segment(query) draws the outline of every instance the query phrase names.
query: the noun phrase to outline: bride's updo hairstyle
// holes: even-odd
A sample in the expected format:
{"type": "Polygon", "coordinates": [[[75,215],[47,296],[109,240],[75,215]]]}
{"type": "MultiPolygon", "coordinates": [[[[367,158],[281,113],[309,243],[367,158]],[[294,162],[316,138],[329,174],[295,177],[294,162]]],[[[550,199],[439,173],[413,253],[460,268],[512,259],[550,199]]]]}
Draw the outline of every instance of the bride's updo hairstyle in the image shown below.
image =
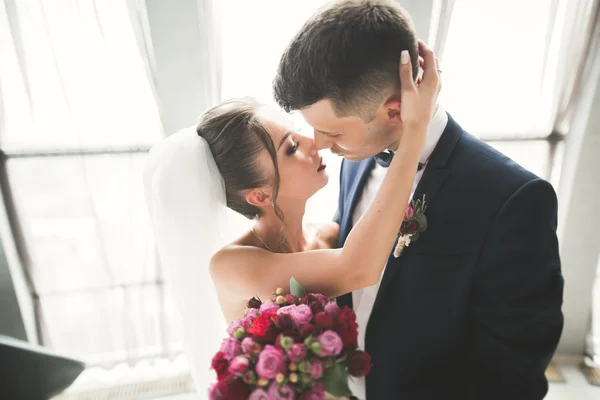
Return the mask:
{"type": "Polygon", "coordinates": [[[226,190],[227,207],[243,215],[249,219],[255,219],[261,216],[261,209],[247,202],[244,194],[244,190],[258,188],[270,183],[273,187],[272,199],[276,214],[283,222],[283,215],[276,203],[280,180],[275,145],[269,133],[257,118],[257,112],[263,105],[251,98],[239,98],[222,103],[205,112],[201,117],[196,129],[197,133],[207,141],[218,168],[223,178],[226,190]],[[267,171],[262,170],[258,162],[259,157],[266,150],[274,166],[275,173],[273,178],[267,171]]]}

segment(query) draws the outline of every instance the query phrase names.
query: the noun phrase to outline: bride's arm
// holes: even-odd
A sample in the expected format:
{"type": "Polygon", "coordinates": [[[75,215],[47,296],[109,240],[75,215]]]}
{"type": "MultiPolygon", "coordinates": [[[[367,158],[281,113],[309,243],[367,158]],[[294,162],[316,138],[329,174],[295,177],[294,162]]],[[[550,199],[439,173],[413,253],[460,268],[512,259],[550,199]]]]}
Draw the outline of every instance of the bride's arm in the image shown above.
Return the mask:
{"type": "Polygon", "coordinates": [[[211,262],[211,271],[216,283],[224,282],[243,297],[272,292],[276,286],[282,286],[292,276],[309,291],[323,293],[331,298],[378,282],[396,238],[407,207],[420,156],[425,143],[428,126],[440,86],[434,54],[426,47],[420,44],[425,60],[425,72],[423,80],[418,89],[413,83],[411,62],[399,65],[402,84],[402,98],[401,111],[404,127],[403,135],[396,153],[380,188],[366,211],[347,237],[344,247],[340,249],[317,250],[286,254],[272,253],[259,248],[247,247],[228,248],[217,253],[211,262]]]}

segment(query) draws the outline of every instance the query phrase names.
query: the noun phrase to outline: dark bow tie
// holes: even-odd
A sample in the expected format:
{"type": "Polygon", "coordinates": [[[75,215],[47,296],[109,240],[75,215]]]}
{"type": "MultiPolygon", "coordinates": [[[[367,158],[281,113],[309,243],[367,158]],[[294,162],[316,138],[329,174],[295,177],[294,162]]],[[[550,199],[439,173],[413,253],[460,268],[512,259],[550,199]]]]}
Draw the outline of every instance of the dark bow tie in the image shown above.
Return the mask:
{"type": "MultiPolygon", "coordinates": [[[[385,168],[388,168],[393,158],[395,153],[394,151],[389,150],[380,153],[374,156],[375,159],[377,163],[381,166],[385,168]]],[[[425,164],[423,163],[419,163],[418,166],[417,171],[421,171],[424,168],[425,164]]]]}

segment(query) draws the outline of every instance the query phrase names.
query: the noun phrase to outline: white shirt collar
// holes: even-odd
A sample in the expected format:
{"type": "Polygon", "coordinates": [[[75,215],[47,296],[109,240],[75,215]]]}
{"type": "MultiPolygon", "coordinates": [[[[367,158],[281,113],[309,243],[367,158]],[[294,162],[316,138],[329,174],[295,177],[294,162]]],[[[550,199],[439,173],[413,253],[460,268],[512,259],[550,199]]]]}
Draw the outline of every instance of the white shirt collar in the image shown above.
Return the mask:
{"type": "Polygon", "coordinates": [[[437,109],[431,121],[429,126],[427,140],[421,155],[420,162],[425,164],[433,152],[446,127],[448,120],[448,116],[442,106],[438,103],[437,109]]]}

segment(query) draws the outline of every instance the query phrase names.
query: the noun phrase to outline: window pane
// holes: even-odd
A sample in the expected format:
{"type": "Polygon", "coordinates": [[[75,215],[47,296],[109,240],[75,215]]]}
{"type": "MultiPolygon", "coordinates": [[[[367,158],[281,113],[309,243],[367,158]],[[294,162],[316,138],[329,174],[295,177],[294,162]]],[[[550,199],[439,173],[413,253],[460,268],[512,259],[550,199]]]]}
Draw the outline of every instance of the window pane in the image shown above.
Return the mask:
{"type": "Polygon", "coordinates": [[[546,141],[508,141],[504,142],[489,142],[487,143],[499,151],[503,153],[514,161],[535,174],[545,179],[550,179],[547,175],[547,170],[549,151],[549,143],[546,141]]]}
{"type": "Polygon", "coordinates": [[[180,315],[176,307],[176,303],[172,293],[173,289],[171,285],[168,283],[164,285],[165,304],[165,314],[166,322],[165,331],[166,339],[170,352],[178,353],[183,351],[183,326],[180,315]]]}
{"type": "Polygon", "coordinates": [[[543,70],[546,65],[545,52],[550,27],[549,16],[553,2],[545,0],[508,0],[502,1],[456,0],[447,38],[442,65],[444,86],[440,96],[447,109],[467,131],[482,136],[533,135],[550,134],[548,112],[541,94],[543,70]]]}
{"type": "Polygon", "coordinates": [[[50,347],[56,351],[66,355],[90,361],[98,362],[98,355],[107,355],[112,353],[112,358],[123,358],[125,350],[123,292],[120,288],[116,290],[73,294],[62,296],[50,296],[41,298],[41,305],[43,309],[44,326],[46,339],[50,347]]]}
{"type": "Polygon", "coordinates": [[[19,219],[24,232],[26,244],[31,258],[34,282],[40,293],[70,290],[79,290],[110,285],[140,282],[154,282],[156,275],[153,240],[146,209],[141,177],[146,155],[139,154],[9,159],[7,168],[19,219]]]}
{"type": "Polygon", "coordinates": [[[47,340],[51,348],[63,354],[81,359],[93,365],[103,364],[108,365],[120,361],[137,359],[161,354],[162,344],[160,312],[158,286],[145,286],[120,289],[96,291],[41,297],[47,340]]]}

